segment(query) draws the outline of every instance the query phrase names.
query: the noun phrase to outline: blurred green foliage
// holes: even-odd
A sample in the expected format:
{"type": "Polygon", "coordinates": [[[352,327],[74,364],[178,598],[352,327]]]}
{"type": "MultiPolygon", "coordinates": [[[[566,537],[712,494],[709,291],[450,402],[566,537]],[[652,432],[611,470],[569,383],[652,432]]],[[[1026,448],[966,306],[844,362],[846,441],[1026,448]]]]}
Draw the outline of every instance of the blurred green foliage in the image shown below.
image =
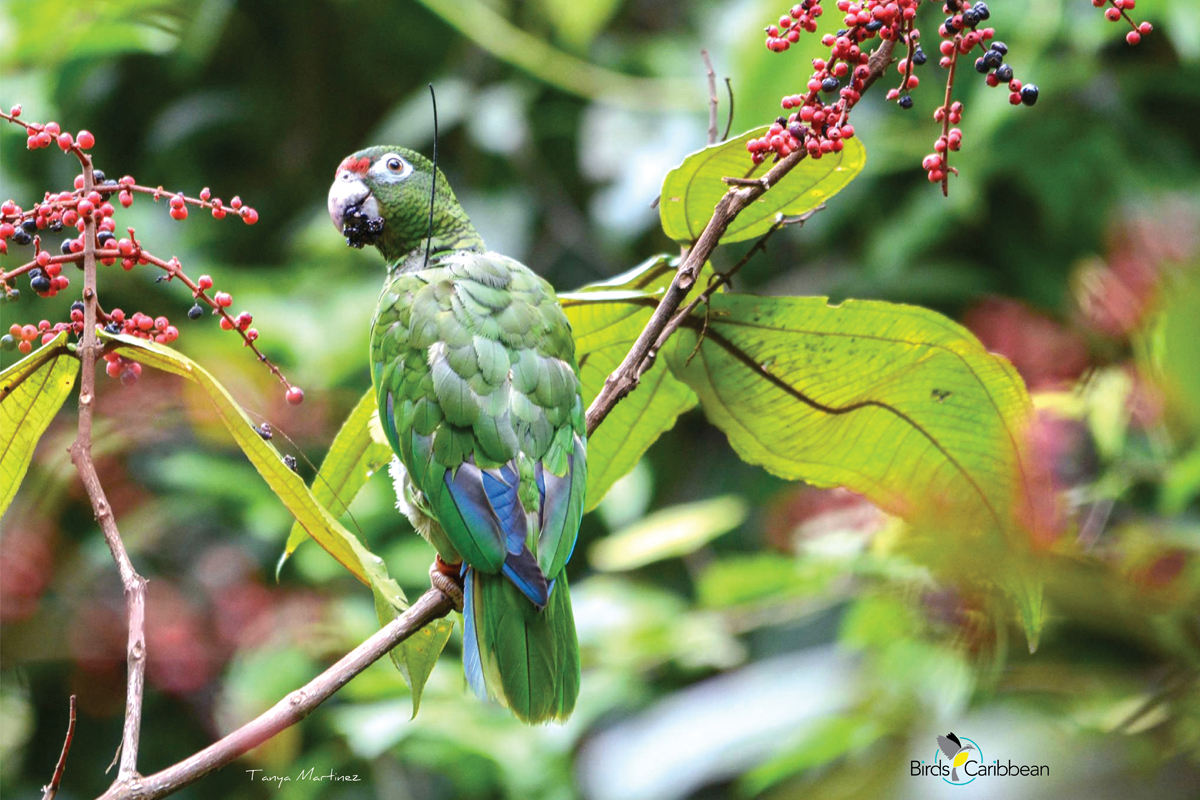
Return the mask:
{"type": "MultiPolygon", "coordinates": [[[[1200,416],[1193,387],[1200,326],[1194,265],[1200,179],[1200,29],[1191,0],[1141,0],[1156,32],[1132,49],[1086,0],[1010,1],[992,9],[1019,76],[1042,86],[1037,108],[1016,110],[978,81],[962,81],[964,146],[948,200],[927,184],[918,162],[933,141],[938,69],[928,66],[911,114],[867,98],[854,124],[871,157],[862,173],[801,231],[780,233],[740,274],[737,291],[884,299],[925,304],[960,319],[1012,360],[1035,393],[1048,502],[1062,523],[1038,540],[1047,622],[1037,655],[1029,656],[1007,593],[985,579],[991,555],[954,527],[911,529],[845,492],[804,489],[742,462],[698,411],[685,413],[585,522],[571,572],[585,673],[579,708],[567,726],[530,729],[468,695],[458,662],[459,632],[429,679],[416,720],[401,676],[381,661],[301,725],[178,796],[189,798],[519,797],[523,798],[928,797],[942,786],[908,777],[908,762],[932,754],[935,734],[953,730],[1016,762],[1049,762],[1052,778],[991,784],[1006,797],[1192,797],[1200,777],[1200,560],[1200,416]],[[744,521],[667,549],[656,526],[724,494],[750,510],[744,521]],[[252,782],[245,769],[293,775],[307,768],[363,776],[360,784],[252,782]],[[1072,381],[1046,379],[1055,364],[1073,347],[1086,354],[1072,381]],[[600,574],[588,556],[605,552],[614,571],[600,574]],[[984,306],[989,293],[1019,302],[984,306]]],[[[701,46],[736,92],[735,132],[769,122],[818,52],[809,38],[783,56],[765,51],[760,30],[786,6],[761,0],[514,2],[65,2],[3,5],[2,102],[97,135],[97,165],[150,184],[244,196],[262,215],[255,228],[194,218],[181,226],[141,197],[128,214],[141,236],[195,274],[208,272],[255,316],[262,347],[308,395],[304,406],[288,407],[272,378],[210,320],[184,321],[191,297],[141,271],[104,273],[105,305],[165,313],[181,327],[180,349],[210,371],[254,417],[271,420],[279,449],[298,454],[307,480],[367,385],[366,332],[381,276],[375,255],[346,249],[324,216],[326,187],[344,154],[384,140],[428,151],[432,133],[425,83],[438,87],[441,163],[489,245],[531,265],[563,290],[616,275],[670,245],[651,206],[666,172],[702,145],[707,122],[701,46]]],[[[101,377],[95,450],[134,563],[151,579],[148,690],[141,769],[163,768],[264,709],[378,627],[370,595],[319,547],[300,547],[274,581],[274,567],[293,521],[191,384],[147,370],[133,389],[101,377]]],[[[0,536],[0,791],[35,795],[54,769],[71,692],[80,694],[80,722],[61,798],[98,795],[122,725],[124,622],[120,584],[65,453],[75,425],[70,401],[42,441],[0,536]]],[[[426,585],[430,552],[396,511],[389,479],[373,475],[341,521],[386,559],[389,572],[410,594],[426,585]]],[[[72,165],[53,151],[26,154],[19,130],[0,128],[2,194],[26,200],[71,183],[72,165]]],[[[62,318],[71,299],[39,300],[3,306],[3,324],[62,318]]],[[[728,268],[746,244],[719,254],[728,268]]]]}

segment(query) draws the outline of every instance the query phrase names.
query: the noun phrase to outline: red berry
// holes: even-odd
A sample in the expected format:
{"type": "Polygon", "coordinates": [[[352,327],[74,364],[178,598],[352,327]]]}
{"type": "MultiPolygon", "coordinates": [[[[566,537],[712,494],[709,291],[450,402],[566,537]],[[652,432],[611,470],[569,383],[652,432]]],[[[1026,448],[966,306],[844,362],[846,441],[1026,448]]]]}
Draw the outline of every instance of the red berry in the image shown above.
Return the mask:
{"type": "Polygon", "coordinates": [[[1128,44],[1132,45],[1136,45],[1140,43],[1141,38],[1141,34],[1137,31],[1131,31],[1126,34],[1126,40],[1128,44]]]}
{"type": "Polygon", "coordinates": [[[1120,11],[1116,8],[1110,8],[1105,11],[1105,18],[1110,21],[1114,22],[1120,19],[1120,11]]]}
{"type": "Polygon", "coordinates": [[[172,207],[169,212],[170,216],[177,221],[181,221],[188,216],[188,210],[184,207],[172,207]]]}
{"type": "Polygon", "coordinates": [[[54,121],[47,122],[44,127],[44,131],[48,133],[52,136],[57,136],[61,131],[60,125],[54,121]]]}
{"type": "Polygon", "coordinates": [[[1138,25],[1138,30],[1142,35],[1146,35],[1152,32],[1153,26],[1148,21],[1144,21],[1138,25]]]}
{"type": "Polygon", "coordinates": [[[57,142],[61,149],[65,151],[70,149],[74,142],[71,133],[61,133],[57,138],[57,142]]]}
{"type": "Polygon", "coordinates": [[[91,201],[84,199],[79,202],[77,206],[77,211],[80,216],[85,218],[91,215],[95,210],[95,206],[91,201]]]}
{"type": "Polygon", "coordinates": [[[80,148],[84,150],[88,150],[92,148],[96,142],[93,134],[86,130],[81,130],[77,136],[77,142],[80,148]]]}
{"type": "Polygon", "coordinates": [[[236,211],[242,208],[242,202],[239,196],[234,196],[230,203],[230,207],[236,211]]]}
{"type": "Polygon", "coordinates": [[[44,267],[48,265],[51,257],[48,251],[43,250],[38,253],[36,258],[36,262],[39,266],[44,267]]]}
{"type": "Polygon", "coordinates": [[[232,305],[233,300],[231,294],[224,292],[218,292],[214,299],[217,305],[223,308],[227,308],[232,305]]]}
{"type": "Polygon", "coordinates": [[[209,187],[204,187],[199,194],[199,198],[203,201],[208,201],[211,197],[211,192],[209,187]]]}
{"type": "Polygon", "coordinates": [[[247,207],[242,213],[242,217],[244,222],[249,225],[255,224],[258,220],[258,212],[252,208],[247,207]]]}
{"type": "Polygon", "coordinates": [[[23,354],[27,354],[31,352],[32,346],[29,341],[22,341],[18,343],[18,350],[23,354]]]}
{"type": "Polygon", "coordinates": [[[213,279],[208,275],[201,275],[198,279],[197,283],[198,287],[202,290],[210,289],[213,285],[213,279]]]}
{"type": "Polygon", "coordinates": [[[133,201],[133,197],[131,193],[127,191],[122,191],[119,195],[119,201],[123,207],[127,208],[131,206],[133,201]]]}
{"type": "Polygon", "coordinates": [[[289,404],[298,405],[304,400],[304,394],[303,390],[295,386],[291,386],[286,393],[286,399],[289,404]]]}
{"type": "Polygon", "coordinates": [[[38,147],[48,147],[53,140],[53,136],[49,132],[43,131],[37,135],[37,143],[38,147]]]}
{"type": "Polygon", "coordinates": [[[109,377],[114,379],[120,376],[123,367],[119,361],[113,360],[115,361],[109,361],[106,365],[106,372],[109,377]]]}

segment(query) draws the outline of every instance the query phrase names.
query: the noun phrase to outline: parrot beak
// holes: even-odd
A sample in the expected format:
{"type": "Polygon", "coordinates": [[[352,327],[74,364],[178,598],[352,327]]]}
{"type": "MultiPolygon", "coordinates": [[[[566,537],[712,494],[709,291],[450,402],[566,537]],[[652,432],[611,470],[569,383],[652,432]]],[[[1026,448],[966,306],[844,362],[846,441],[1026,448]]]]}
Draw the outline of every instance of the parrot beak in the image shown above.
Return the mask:
{"type": "MultiPolygon", "coordinates": [[[[346,217],[359,210],[363,203],[367,202],[372,206],[376,206],[370,190],[358,174],[348,169],[340,169],[329,192],[327,207],[332,221],[339,233],[343,232],[346,217]]],[[[371,216],[377,216],[377,208],[363,209],[371,216]]]]}

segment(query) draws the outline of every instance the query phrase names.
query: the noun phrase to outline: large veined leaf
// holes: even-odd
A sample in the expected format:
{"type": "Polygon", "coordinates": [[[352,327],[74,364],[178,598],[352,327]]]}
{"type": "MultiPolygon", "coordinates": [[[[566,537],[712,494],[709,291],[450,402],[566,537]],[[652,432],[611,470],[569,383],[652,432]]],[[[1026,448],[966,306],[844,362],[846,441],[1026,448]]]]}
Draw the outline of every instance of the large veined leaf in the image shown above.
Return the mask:
{"type": "Polygon", "coordinates": [[[888,511],[911,518],[943,518],[947,513],[970,521],[976,529],[1009,529],[1023,492],[1022,436],[1030,405],[1023,383],[1008,361],[987,351],[968,331],[936,313],[921,308],[877,302],[851,301],[833,307],[823,298],[766,298],[726,294],[712,297],[708,328],[699,349],[690,360],[702,325],[698,315],[682,327],[667,355],[674,373],[695,390],[708,417],[725,432],[739,456],[787,479],[801,479],[819,486],[844,486],[864,495],[888,511]]]}
{"type": "Polygon", "coordinates": [[[209,373],[190,359],[169,347],[128,336],[101,334],[101,338],[108,342],[124,357],[192,381],[203,390],[223,424],[275,494],[309,535],[354,575],[384,597],[395,608],[403,609],[408,606],[402,590],[388,575],[382,559],[367,550],[357,538],[343,527],[317,499],[299,476],[285,464],[279,451],[257,433],[251,420],[223,386],[209,373]]]}
{"type": "Polygon", "coordinates": [[[63,332],[33,353],[0,373],[0,514],[7,510],[28,469],[35,448],[42,435],[72,390],[79,367],[79,360],[67,347],[67,333],[63,332]]]}
{"type": "MultiPolygon", "coordinates": [[[[591,403],[602,388],[607,377],[620,363],[648,321],[676,270],[667,256],[658,256],[611,280],[586,286],[575,292],[560,294],[560,302],[572,326],[583,389],[585,407],[591,403]]],[[[693,392],[671,374],[660,358],[643,376],[638,387],[612,410],[588,440],[588,481],[586,507],[589,511],[598,505],[615,481],[629,472],[658,437],[673,426],[678,415],[694,406],[697,401],[693,392]]]]}
{"type": "MultiPolygon", "coordinates": [[[[324,507],[339,516],[347,511],[350,504],[371,474],[389,462],[394,455],[387,444],[375,441],[370,429],[370,422],[377,406],[374,389],[368,389],[345,420],[334,439],[311,486],[312,496],[324,507]]],[[[297,521],[292,528],[277,566],[277,572],[300,544],[310,537],[304,526],[297,521]]]]}
{"type": "MultiPolygon", "coordinates": [[[[660,217],[663,229],[668,236],[682,244],[690,244],[698,238],[712,215],[715,206],[730,187],[723,182],[724,177],[759,178],[770,169],[770,162],[755,166],[746,150],[747,141],[764,135],[766,127],[752,130],[723,143],[712,145],[689,156],[666,176],[661,190],[660,217]]],[[[866,160],[865,147],[855,138],[844,140],[844,149],[839,153],[824,154],[820,159],[806,157],[778,183],[738,215],[722,236],[721,242],[726,244],[756,237],[766,233],[775,223],[778,214],[797,215],[814,209],[846,186],[864,167],[866,160]]]]}

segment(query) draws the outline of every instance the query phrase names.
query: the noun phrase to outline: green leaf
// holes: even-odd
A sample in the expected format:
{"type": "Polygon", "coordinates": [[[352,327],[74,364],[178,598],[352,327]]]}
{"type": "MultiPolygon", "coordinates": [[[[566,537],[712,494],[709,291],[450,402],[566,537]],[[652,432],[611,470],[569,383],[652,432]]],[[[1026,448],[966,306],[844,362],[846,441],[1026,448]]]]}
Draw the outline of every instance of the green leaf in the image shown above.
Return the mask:
{"type": "MultiPolygon", "coordinates": [[[[585,406],[590,405],[602,388],[607,377],[621,362],[651,316],[675,271],[675,263],[666,256],[658,256],[611,280],[586,286],[575,292],[561,294],[559,298],[573,330],[585,406]]],[[[695,394],[673,376],[660,359],[643,377],[638,387],[616,406],[588,440],[588,464],[587,511],[597,506],[614,483],[631,470],[658,437],[673,426],[678,415],[696,405],[695,394]]]]}
{"type": "Polygon", "coordinates": [[[690,554],[719,536],[739,526],[746,518],[748,509],[744,501],[734,496],[725,496],[699,502],[674,506],[652,514],[623,530],[600,540],[590,549],[589,560],[593,567],[602,571],[622,571],[631,570],[658,561],[690,554]]]}
{"type": "Polygon", "coordinates": [[[790,746],[786,746],[770,758],[744,775],[739,782],[746,796],[758,796],[784,779],[860,752],[873,744],[887,732],[886,727],[870,715],[851,714],[846,716],[830,717],[819,721],[808,730],[800,733],[797,741],[790,746]]]}
{"type": "Polygon", "coordinates": [[[665,353],[674,373],[694,389],[709,419],[724,431],[741,458],[780,476],[824,487],[843,486],[864,495],[885,510],[907,518],[933,521],[944,527],[947,518],[971,521],[968,529],[1011,528],[1018,503],[1024,501],[1025,468],[1021,444],[1031,404],[1023,383],[1008,361],[987,351],[967,330],[930,310],[880,302],[854,301],[831,307],[824,298],[760,298],[726,293],[712,297],[707,329],[699,350],[691,358],[703,320],[701,311],[682,326],[665,353]]]}
{"type": "Polygon", "coordinates": [[[0,515],[6,510],[13,499],[30,465],[37,443],[72,390],[79,367],[78,358],[68,349],[66,332],[62,332],[53,340],[0,373],[0,515]]]}
{"type": "Polygon", "coordinates": [[[383,560],[365,548],[357,538],[340,524],[306,486],[303,480],[284,463],[278,450],[256,432],[254,424],[225,388],[196,363],[169,347],[124,335],[102,334],[100,338],[114,345],[114,350],[124,357],[192,381],[203,390],[221,421],[275,494],[307,533],[355,576],[385,598],[395,608],[402,609],[408,607],[403,591],[388,575],[383,560]]]}
{"type": "MultiPolygon", "coordinates": [[[[390,659],[408,685],[412,694],[412,719],[417,716],[424,687],[434,667],[452,632],[454,623],[450,618],[440,618],[426,624],[389,652],[390,659]]],[[[398,615],[396,607],[377,591],[374,593],[376,611],[381,627],[389,623],[398,615]]]]}
{"type": "Polygon", "coordinates": [[[542,0],[541,5],[546,16],[554,27],[559,37],[577,51],[584,51],[597,35],[602,30],[619,8],[620,0],[542,0]]]}
{"type": "MultiPolygon", "coordinates": [[[[348,511],[349,506],[370,475],[390,461],[393,455],[389,445],[375,441],[370,431],[370,422],[377,409],[374,389],[368,389],[348,416],[331,444],[311,487],[312,497],[324,507],[339,515],[348,511]]],[[[281,568],[294,551],[309,536],[304,526],[297,521],[293,526],[276,568],[277,578],[281,568]]]]}
{"type": "MultiPolygon", "coordinates": [[[[731,188],[721,180],[726,177],[759,178],[771,168],[769,163],[754,165],[746,149],[748,140],[761,137],[768,129],[764,127],[752,130],[723,143],[712,145],[689,156],[666,176],[661,190],[660,217],[664,232],[675,241],[689,245],[700,236],[720,199],[731,188]]],[[[856,138],[845,140],[843,152],[826,154],[819,159],[805,158],[778,183],[738,215],[722,236],[721,242],[725,244],[758,237],[770,229],[778,214],[797,215],[816,208],[846,186],[865,167],[866,151],[856,138]]]]}

